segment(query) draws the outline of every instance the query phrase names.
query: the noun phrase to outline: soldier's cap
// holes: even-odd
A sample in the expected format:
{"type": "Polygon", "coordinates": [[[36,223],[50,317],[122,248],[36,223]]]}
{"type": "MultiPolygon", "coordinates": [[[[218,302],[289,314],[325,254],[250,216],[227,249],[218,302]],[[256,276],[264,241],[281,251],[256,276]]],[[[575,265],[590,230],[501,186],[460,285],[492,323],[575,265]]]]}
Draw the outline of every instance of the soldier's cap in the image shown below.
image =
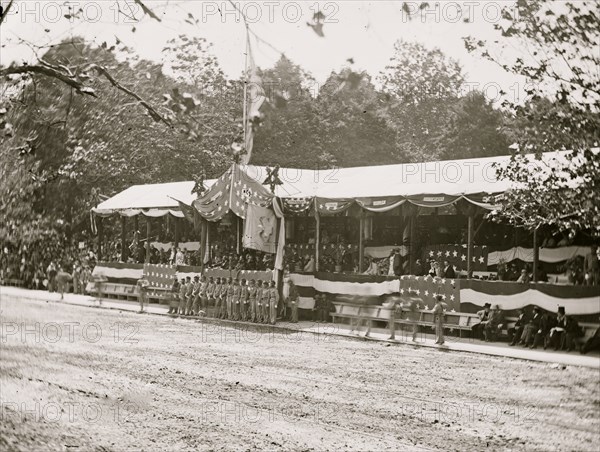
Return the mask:
{"type": "Polygon", "coordinates": [[[194,280],[199,280],[200,279],[198,275],[195,275],[194,278],[194,280]]]}
{"type": "Polygon", "coordinates": [[[182,278],[181,281],[183,284],[185,282],[185,278],[182,278]]]}
{"type": "Polygon", "coordinates": [[[187,275],[186,280],[190,280],[191,282],[191,278],[192,277],[188,276],[187,275]]]}
{"type": "Polygon", "coordinates": [[[270,280],[270,285],[273,286],[275,286],[276,283],[273,279],[271,282],[270,280]]]}
{"type": "Polygon", "coordinates": [[[242,284],[243,283],[246,283],[246,279],[241,279],[242,284]]]}
{"type": "Polygon", "coordinates": [[[264,286],[268,286],[269,284],[269,282],[268,281],[264,281],[263,284],[264,286]]]}

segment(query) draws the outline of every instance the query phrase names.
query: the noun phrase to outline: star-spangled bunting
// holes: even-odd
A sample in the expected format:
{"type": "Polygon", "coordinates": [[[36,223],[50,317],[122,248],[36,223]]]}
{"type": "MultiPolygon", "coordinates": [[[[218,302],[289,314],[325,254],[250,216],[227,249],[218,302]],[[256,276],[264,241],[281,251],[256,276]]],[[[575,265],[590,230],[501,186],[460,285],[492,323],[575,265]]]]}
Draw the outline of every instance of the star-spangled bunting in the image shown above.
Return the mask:
{"type": "Polygon", "coordinates": [[[442,300],[448,304],[448,309],[454,309],[460,312],[460,290],[456,280],[427,277],[403,276],[400,280],[400,294],[416,295],[422,298],[423,302],[427,305],[431,305],[435,303],[435,298],[438,294],[442,296],[442,300]]]}
{"type": "MultiPolygon", "coordinates": [[[[431,245],[425,248],[424,253],[424,260],[429,260],[433,259],[439,262],[446,260],[458,271],[467,271],[467,245],[447,244],[445,245],[431,245]]],[[[485,246],[474,246],[472,259],[474,271],[487,271],[488,253],[488,248],[485,246]]]]}
{"type": "Polygon", "coordinates": [[[282,201],[283,201],[284,213],[296,214],[304,212],[310,208],[312,204],[312,198],[283,198],[282,201]]]}
{"type": "Polygon", "coordinates": [[[167,289],[171,287],[176,274],[176,266],[157,264],[146,264],[144,266],[144,273],[150,285],[149,287],[150,293],[154,289],[160,288],[161,289],[167,289]]]}

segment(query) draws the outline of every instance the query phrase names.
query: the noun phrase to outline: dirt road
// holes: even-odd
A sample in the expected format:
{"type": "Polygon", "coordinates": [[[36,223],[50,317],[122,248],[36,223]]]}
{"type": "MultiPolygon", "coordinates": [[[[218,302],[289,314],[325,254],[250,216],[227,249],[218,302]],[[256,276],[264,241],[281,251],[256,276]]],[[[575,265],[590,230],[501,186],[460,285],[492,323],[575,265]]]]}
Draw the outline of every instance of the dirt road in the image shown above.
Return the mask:
{"type": "Polygon", "coordinates": [[[600,377],[597,370],[553,365],[478,355],[298,333],[288,334],[251,327],[234,328],[193,321],[47,303],[1,301],[2,332],[0,355],[0,450],[10,450],[274,450],[595,450],[600,441],[600,377]]]}

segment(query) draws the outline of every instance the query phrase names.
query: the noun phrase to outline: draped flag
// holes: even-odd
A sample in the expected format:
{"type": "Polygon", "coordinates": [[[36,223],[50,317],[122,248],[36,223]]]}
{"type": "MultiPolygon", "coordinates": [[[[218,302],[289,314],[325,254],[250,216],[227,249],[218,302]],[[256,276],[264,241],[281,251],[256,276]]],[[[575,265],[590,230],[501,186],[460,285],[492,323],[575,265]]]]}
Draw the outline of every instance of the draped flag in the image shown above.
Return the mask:
{"type": "Polygon", "coordinates": [[[144,275],[150,284],[150,288],[157,288],[166,289],[171,287],[177,272],[177,267],[175,266],[159,264],[149,264],[147,262],[144,266],[144,275]]]}
{"type": "Polygon", "coordinates": [[[248,204],[245,225],[245,229],[243,237],[243,247],[253,249],[272,254],[276,253],[276,239],[277,221],[274,213],[272,209],[252,204],[248,204]]]}
{"type": "Polygon", "coordinates": [[[175,199],[178,203],[180,208],[184,216],[190,223],[194,224],[194,209],[193,207],[173,198],[171,199],[175,199]]]}
{"type": "Polygon", "coordinates": [[[435,299],[436,295],[440,295],[442,299],[448,306],[448,310],[460,311],[460,288],[457,279],[434,278],[427,276],[402,276],[400,280],[400,294],[404,295],[420,297],[424,302],[420,305],[421,309],[432,309],[436,301],[435,299]]]}
{"type": "Polygon", "coordinates": [[[245,130],[245,153],[241,159],[241,164],[248,164],[251,157],[253,146],[253,141],[254,133],[260,122],[261,116],[260,109],[266,98],[261,79],[258,74],[248,39],[247,47],[248,63],[246,70],[247,72],[246,78],[247,88],[247,103],[245,130]]]}

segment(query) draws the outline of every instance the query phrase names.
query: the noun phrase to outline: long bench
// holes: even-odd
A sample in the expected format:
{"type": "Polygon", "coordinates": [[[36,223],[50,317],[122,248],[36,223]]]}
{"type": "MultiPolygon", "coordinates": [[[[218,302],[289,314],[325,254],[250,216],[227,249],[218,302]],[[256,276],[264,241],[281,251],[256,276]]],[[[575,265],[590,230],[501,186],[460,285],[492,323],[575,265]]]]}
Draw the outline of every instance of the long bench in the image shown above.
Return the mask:
{"type": "MultiPolygon", "coordinates": [[[[136,285],[105,282],[100,282],[100,292],[102,298],[135,301],[139,301],[139,290],[136,285]]],[[[168,303],[170,299],[170,288],[151,287],[148,288],[148,301],[164,304],[168,303]]],[[[89,282],[86,287],[86,291],[91,294],[98,296],[98,282],[89,282]]]]}
{"type": "Polygon", "coordinates": [[[11,286],[16,287],[24,287],[26,282],[20,279],[8,278],[3,280],[2,279],[1,285],[11,286]]]}
{"type": "Polygon", "coordinates": [[[105,298],[112,299],[138,301],[139,293],[135,285],[124,284],[105,282],[88,282],[86,289],[88,293],[105,298]]]}
{"type": "MultiPolygon", "coordinates": [[[[425,327],[435,327],[434,314],[428,310],[417,310],[413,311],[406,309],[397,309],[390,306],[368,305],[362,305],[339,302],[333,302],[336,311],[330,314],[335,324],[336,319],[349,319],[352,331],[361,324],[364,320],[367,324],[367,335],[369,334],[373,323],[377,321],[387,323],[393,337],[397,325],[417,325],[425,327]]],[[[444,327],[451,330],[459,330],[459,336],[462,336],[462,331],[470,331],[472,327],[478,320],[478,316],[474,314],[455,312],[446,312],[444,327]]]]}

